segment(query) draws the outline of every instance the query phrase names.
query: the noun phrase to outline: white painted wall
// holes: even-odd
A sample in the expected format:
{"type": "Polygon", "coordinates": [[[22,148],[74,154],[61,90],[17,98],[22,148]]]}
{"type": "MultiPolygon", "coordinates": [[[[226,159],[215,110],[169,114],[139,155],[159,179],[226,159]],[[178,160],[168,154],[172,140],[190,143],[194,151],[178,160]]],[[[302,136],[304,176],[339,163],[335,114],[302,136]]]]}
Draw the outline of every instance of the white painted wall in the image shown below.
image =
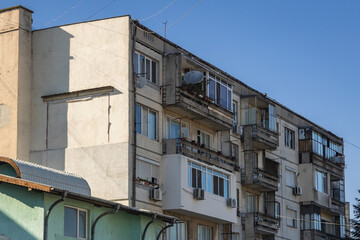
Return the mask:
{"type": "MultiPolygon", "coordinates": [[[[188,168],[187,164],[188,158],[180,155],[167,155],[163,157],[162,173],[163,171],[163,210],[171,210],[181,214],[197,216],[201,218],[207,217],[214,218],[215,221],[237,223],[236,208],[227,208],[226,198],[205,192],[205,200],[195,200],[193,197],[193,188],[188,186],[188,168]]],[[[234,175],[226,172],[226,174],[230,175],[230,197],[236,198],[236,180],[234,175]]],[[[196,163],[203,164],[192,159],[188,159],[196,163]]],[[[214,167],[215,170],[222,171],[221,169],[214,167]]]]}

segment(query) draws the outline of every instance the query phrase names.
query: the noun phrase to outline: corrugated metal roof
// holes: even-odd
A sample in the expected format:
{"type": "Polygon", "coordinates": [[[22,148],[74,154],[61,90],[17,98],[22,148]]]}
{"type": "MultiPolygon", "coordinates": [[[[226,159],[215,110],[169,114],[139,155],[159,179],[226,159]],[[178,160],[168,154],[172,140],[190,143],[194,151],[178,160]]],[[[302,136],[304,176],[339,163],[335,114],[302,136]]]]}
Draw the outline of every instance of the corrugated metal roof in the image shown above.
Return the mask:
{"type": "Polygon", "coordinates": [[[20,173],[14,168],[14,169],[18,174],[21,179],[46,185],[59,189],[88,196],[91,196],[91,190],[86,180],[74,174],[46,167],[36,164],[20,160],[8,158],[0,157],[0,163],[5,162],[11,165],[12,167],[17,167],[20,173]]]}

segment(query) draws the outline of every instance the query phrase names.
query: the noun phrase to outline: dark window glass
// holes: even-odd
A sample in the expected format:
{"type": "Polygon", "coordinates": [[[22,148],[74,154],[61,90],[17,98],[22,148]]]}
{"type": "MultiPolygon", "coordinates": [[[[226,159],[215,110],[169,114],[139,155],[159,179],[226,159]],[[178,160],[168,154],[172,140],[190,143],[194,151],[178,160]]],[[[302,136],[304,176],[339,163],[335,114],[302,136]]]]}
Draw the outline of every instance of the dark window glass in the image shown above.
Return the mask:
{"type": "Polygon", "coordinates": [[[86,212],[84,211],[79,210],[79,237],[82,238],[86,238],[86,212]]]}
{"type": "Polygon", "coordinates": [[[136,105],[136,132],[140,134],[141,134],[141,107],[140,105],[136,105]]]}
{"type": "Polygon", "coordinates": [[[196,176],[196,172],[197,170],[193,168],[192,169],[192,186],[193,188],[197,188],[197,184],[196,183],[197,179],[196,176]]]}
{"type": "Polygon", "coordinates": [[[155,83],[156,83],[157,79],[157,63],[153,61],[152,62],[152,82],[155,83]]]}
{"type": "Polygon", "coordinates": [[[150,68],[151,70],[150,65],[150,60],[148,59],[146,59],[146,78],[147,80],[151,80],[150,77],[150,70],[151,72],[150,68]]]}
{"type": "Polygon", "coordinates": [[[138,73],[140,76],[145,77],[146,70],[145,69],[145,57],[141,55],[140,56],[140,73],[138,73]]]}
{"type": "Polygon", "coordinates": [[[209,80],[209,97],[213,99],[214,101],[215,99],[215,81],[211,80],[209,80]]]}
{"type": "Polygon", "coordinates": [[[138,73],[138,54],[136,53],[134,53],[133,57],[134,71],[137,75],[138,73]]]}
{"type": "Polygon", "coordinates": [[[76,238],[77,236],[77,209],[66,207],[64,209],[64,234],[65,236],[74,237],[76,238]]]}
{"type": "Polygon", "coordinates": [[[214,184],[213,182],[214,189],[214,194],[219,195],[219,177],[215,176],[213,177],[214,181],[213,180],[214,184]]]}
{"type": "Polygon", "coordinates": [[[219,178],[219,194],[220,196],[224,196],[224,179],[223,178],[219,178]]]}

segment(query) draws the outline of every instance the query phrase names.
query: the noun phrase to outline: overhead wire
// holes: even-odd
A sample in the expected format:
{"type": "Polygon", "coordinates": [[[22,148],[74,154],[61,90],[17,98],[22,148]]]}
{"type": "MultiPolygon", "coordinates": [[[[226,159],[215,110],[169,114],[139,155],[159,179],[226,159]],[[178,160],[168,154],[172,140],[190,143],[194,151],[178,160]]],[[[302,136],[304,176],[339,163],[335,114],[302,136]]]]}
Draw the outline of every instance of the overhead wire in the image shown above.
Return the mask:
{"type": "Polygon", "coordinates": [[[160,14],[176,2],[178,0],[173,0],[172,2],[156,13],[146,18],[138,20],[142,22],[143,21],[145,21],[154,17],[160,14]]]}
{"type": "Polygon", "coordinates": [[[83,20],[85,21],[89,19],[97,14],[111,5],[118,0],[112,0],[111,2],[106,5],[102,8],[97,11],[85,19],[83,20]]]}
{"type": "Polygon", "coordinates": [[[192,12],[203,0],[199,0],[193,8],[191,9],[184,15],[175,21],[175,22],[168,26],[168,28],[172,27],[173,26],[179,22],[186,16],[192,12]]]}
{"type": "Polygon", "coordinates": [[[55,22],[64,16],[78,7],[84,0],[79,0],[76,4],[65,11],[61,14],[50,21],[44,25],[42,26],[45,27],[55,22]]]}

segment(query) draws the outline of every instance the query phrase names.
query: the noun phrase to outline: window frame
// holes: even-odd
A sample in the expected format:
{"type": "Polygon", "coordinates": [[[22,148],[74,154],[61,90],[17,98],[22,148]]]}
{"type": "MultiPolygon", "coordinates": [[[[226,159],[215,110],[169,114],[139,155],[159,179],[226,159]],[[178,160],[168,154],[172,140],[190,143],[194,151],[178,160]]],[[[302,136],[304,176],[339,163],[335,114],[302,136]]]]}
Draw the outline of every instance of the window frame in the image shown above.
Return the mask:
{"type": "Polygon", "coordinates": [[[136,109],[136,133],[146,137],[153,140],[158,141],[159,138],[158,133],[158,129],[159,115],[158,111],[155,110],[138,103],[137,102],[135,107],[136,109]],[[150,125],[149,114],[150,112],[155,114],[155,122],[154,124],[155,138],[153,138],[149,136],[150,131],[150,125]],[[147,120],[146,127],[147,125],[146,135],[144,129],[145,125],[144,118],[142,115],[144,111],[147,111],[147,120]],[[138,119],[138,106],[140,109],[140,116],[138,119]],[[138,128],[139,124],[140,124],[140,127],[141,128],[138,128]],[[139,122],[138,122],[140,119],[140,123],[139,122]]]}
{"type": "Polygon", "coordinates": [[[186,122],[181,121],[178,119],[169,115],[166,115],[165,132],[165,139],[177,139],[175,138],[171,138],[171,122],[174,122],[179,123],[180,128],[179,131],[179,137],[177,138],[182,138],[181,133],[181,129],[186,128],[190,131],[189,124],[186,122]]]}
{"type": "Polygon", "coordinates": [[[284,127],[284,141],[285,147],[287,147],[291,149],[295,150],[295,131],[292,130],[286,127],[284,127]]]}
{"type": "Polygon", "coordinates": [[[200,145],[204,144],[205,147],[209,149],[211,149],[212,145],[212,134],[209,133],[201,130],[199,128],[197,131],[197,141],[200,145]],[[207,137],[208,135],[209,139],[209,142],[208,147],[206,144],[202,143],[201,142],[201,134],[205,135],[207,137]]]}
{"type": "Polygon", "coordinates": [[[215,74],[207,72],[206,75],[207,82],[206,87],[206,96],[212,99],[216,105],[217,105],[227,110],[232,111],[233,111],[233,86],[215,75],[215,74]],[[226,107],[223,106],[221,101],[221,87],[225,87],[226,91],[226,107]],[[210,81],[214,81],[214,99],[210,94],[210,81]],[[230,99],[229,96],[229,91],[230,93],[230,99]]]}
{"type": "Polygon", "coordinates": [[[206,237],[204,236],[200,236],[200,229],[205,228],[203,229],[209,230],[210,236],[209,236],[210,238],[208,239],[212,239],[212,235],[213,235],[212,231],[212,227],[199,224],[198,223],[198,228],[197,230],[198,240],[208,240],[204,238],[206,237]]]}
{"type": "Polygon", "coordinates": [[[259,196],[255,194],[246,192],[246,212],[249,213],[254,213],[259,211],[259,196]],[[251,202],[251,208],[249,204],[250,204],[251,202]],[[252,200],[249,200],[250,199],[252,200]]]}
{"type": "Polygon", "coordinates": [[[212,168],[203,165],[189,160],[187,161],[188,175],[188,182],[187,186],[193,188],[202,188],[205,192],[222,197],[228,199],[231,195],[230,189],[231,191],[231,177],[230,175],[212,168]],[[221,192],[220,178],[222,180],[222,184],[223,188],[221,192]],[[215,193],[215,188],[217,185],[217,193],[215,193]],[[215,184],[215,178],[219,179],[215,184]],[[194,186],[193,178],[196,181],[194,186]],[[193,176],[193,172],[195,172],[196,176],[193,176]],[[202,182],[199,185],[199,179],[202,182]],[[220,195],[222,191],[223,195],[220,195]]]}
{"type": "Polygon", "coordinates": [[[322,193],[327,194],[329,193],[328,188],[328,174],[324,171],[317,169],[315,169],[314,180],[315,186],[315,190],[322,193]],[[320,181],[319,177],[320,175],[321,179],[320,181]],[[322,180],[322,186],[320,185],[321,183],[322,180]],[[325,191],[322,191],[323,190],[325,191]]]}
{"type": "MultiPolygon", "coordinates": [[[[76,239],[87,239],[88,237],[88,210],[86,209],[76,207],[68,205],[64,205],[64,223],[65,221],[65,208],[75,209],[77,211],[76,216],[77,216],[77,220],[76,225],[77,223],[76,230],[76,239]],[[79,215],[80,211],[85,212],[85,238],[83,238],[79,236],[79,223],[80,219],[79,215]]],[[[65,235],[65,223],[64,226],[64,235],[65,237],[69,237],[74,238],[73,236],[69,236],[65,235]]]]}
{"type": "Polygon", "coordinates": [[[296,185],[296,171],[292,169],[288,168],[286,168],[285,171],[285,180],[286,186],[293,188],[296,187],[297,183],[296,185]],[[287,174],[288,172],[293,173],[294,177],[294,185],[288,185],[291,183],[288,183],[287,178],[287,174]]]}
{"type": "Polygon", "coordinates": [[[152,84],[158,85],[159,81],[159,62],[153,58],[149,57],[146,55],[138,51],[135,51],[133,55],[134,70],[135,74],[139,76],[139,75],[145,78],[149,82],[154,83],[152,84]],[[141,72],[141,65],[140,63],[141,55],[144,59],[144,66],[145,72],[141,72]],[[156,65],[156,69],[155,78],[155,82],[153,79],[153,66],[154,62],[156,65]],[[147,71],[147,59],[150,63],[150,67],[149,65],[150,71],[149,73],[147,71]],[[135,65],[135,59],[136,59],[137,59],[137,63],[135,65]],[[148,80],[147,76],[149,74],[149,78],[148,80]],[[136,54],[137,56],[136,58],[134,57],[136,54]]]}
{"type": "Polygon", "coordinates": [[[287,213],[286,214],[287,222],[286,220],[286,225],[289,227],[293,228],[297,228],[297,211],[291,208],[287,207],[286,210],[287,213]],[[294,218],[290,217],[288,213],[288,211],[290,211],[294,212],[295,216],[294,218]],[[289,219],[291,219],[293,224],[289,224],[289,219]]]}

